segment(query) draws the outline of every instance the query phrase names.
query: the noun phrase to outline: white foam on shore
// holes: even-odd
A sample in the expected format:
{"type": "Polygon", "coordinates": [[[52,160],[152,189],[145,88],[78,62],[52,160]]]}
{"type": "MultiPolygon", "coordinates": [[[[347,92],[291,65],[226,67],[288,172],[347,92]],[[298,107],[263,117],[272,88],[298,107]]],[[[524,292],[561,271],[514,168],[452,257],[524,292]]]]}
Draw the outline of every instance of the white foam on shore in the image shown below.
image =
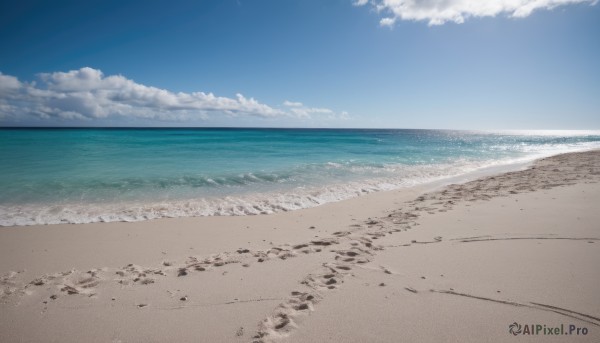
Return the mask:
{"type": "Polygon", "coordinates": [[[36,204],[28,205],[0,206],[0,226],[19,226],[68,223],[72,224],[121,221],[130,222],[163,218],[209,216],[223,216],[267,214],[313,207],[328,203],[339,201],[375,192],[399,189],[428,184],[437,186],[454,182],[462,182],[486,175],[520,169],[537,159],[567,152],[585,151],[599,148],[595,145],[566,148],[562,151],[550,150],[539,151],[520,158],[481,162],[458,161],[452,164],[440,165],[398,166],[398,176],[347,182],[318,187],[297,187],[288,191],[274,192],[264,192],[244,195],[155,202],[122,202],[106,204],[92,203],[78,203],[55,205],[44,205],[36,204]]]}

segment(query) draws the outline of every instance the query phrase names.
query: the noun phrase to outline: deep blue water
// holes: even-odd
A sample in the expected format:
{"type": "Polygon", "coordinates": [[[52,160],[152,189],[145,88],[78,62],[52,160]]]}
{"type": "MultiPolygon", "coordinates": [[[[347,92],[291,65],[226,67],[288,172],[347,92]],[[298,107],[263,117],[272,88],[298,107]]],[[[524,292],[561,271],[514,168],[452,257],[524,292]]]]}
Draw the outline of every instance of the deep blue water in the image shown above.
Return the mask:
{"type": "Polygon", "coordinates": [[[425,130],[338,130],[316,129],[87,129],[0,129],[0,225],[26,225],[39,223],[84,222],[145,219],[176,216],[254,214],[309,207],[374,191],[404,187],[472,171],[482,167],[527,161],[562,152],[600,148],[600,132],[538,132],[496,133],[425,130]]]}

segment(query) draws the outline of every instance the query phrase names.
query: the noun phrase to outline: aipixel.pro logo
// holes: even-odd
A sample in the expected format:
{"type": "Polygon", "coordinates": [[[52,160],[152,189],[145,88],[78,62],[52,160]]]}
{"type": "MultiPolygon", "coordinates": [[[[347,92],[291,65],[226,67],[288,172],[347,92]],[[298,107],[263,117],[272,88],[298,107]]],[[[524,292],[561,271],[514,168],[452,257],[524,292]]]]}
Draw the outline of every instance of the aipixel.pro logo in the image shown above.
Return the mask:
{"type": "Polygon", "coordinates": [[[550,326],[543,324],[521,324],[514,322],[509,325],[509,333],[515,336],[520,335],[583,335],[587,335],[589,331],[587,327],[579,327],[575,325],[571,324],[567,325],[561,324],[558,326],[550,326]]]}

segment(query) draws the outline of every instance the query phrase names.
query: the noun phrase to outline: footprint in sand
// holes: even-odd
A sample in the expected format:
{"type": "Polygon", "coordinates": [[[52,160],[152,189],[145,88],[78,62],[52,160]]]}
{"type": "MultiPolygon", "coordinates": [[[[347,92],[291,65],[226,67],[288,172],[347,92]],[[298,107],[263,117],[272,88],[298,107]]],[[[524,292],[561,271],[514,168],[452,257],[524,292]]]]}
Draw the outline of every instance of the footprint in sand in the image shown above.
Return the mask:
{"type": "Polygon", "coordinates": [[[131,285],[136,284],[147,285],[155,283],[156,279],[152,276],[158,275],[162,276],[166,276],[163,270],[159,269],[145,269],[139,266],[133,264],[129,264],[120,270],[118,270],[114,273],[119,277],[116,281],[122,285],[131,285]]]}
{"type": "Polygon", "coordinates": [[[274,310],[273,314],[265,319],[259,324],[259,328],[253,342],[261,343],[268,341],[272,337],[279,337],[288,335],[292,329],[297,328],[297,322],[314,310],[313,305],[321,299],[318,294],[309,292],[293,291],[287,301],[281,304],[274,310]]]}

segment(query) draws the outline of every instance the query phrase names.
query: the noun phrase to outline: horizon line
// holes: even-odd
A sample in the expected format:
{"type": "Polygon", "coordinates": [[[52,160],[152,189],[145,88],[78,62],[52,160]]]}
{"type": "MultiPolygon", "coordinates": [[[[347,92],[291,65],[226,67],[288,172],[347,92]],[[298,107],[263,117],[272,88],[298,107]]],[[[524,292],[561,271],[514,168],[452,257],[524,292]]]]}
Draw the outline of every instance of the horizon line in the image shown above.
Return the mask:
{"type": "Polygon", "coordinates": [[[408,128],[394,127],[390,128],[374,127],[281,127],[259,126],[173,126],[0,126],[0,129],[241,129],[269,129],[292,130],[407,130],[452,131],[470,131],[491,132],[524,131],[572,131],[595,132],[600,133],[600,129],[461,129],[439,128],[408,128]]]}

